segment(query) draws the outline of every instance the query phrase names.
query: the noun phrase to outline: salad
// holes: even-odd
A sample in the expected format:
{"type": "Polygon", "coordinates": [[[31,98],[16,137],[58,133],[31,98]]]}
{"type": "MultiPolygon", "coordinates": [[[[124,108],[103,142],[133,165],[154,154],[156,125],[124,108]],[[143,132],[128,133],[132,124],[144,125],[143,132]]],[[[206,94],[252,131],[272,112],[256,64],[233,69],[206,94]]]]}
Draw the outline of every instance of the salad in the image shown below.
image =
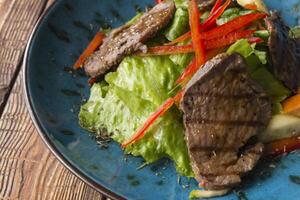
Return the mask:
{"type": "Polygon", "coordinates": [[[282,155],[300,148],[300,97],[298,93],[300,86],[300,35],[300,27],[291,28],[286,25],[276,11],[268,11],[261,0],[180,0],[158,0],[152,9],[138,14],[124,25],[115,29],[98,32],[74,65],[75,69],[84,68],[90,79],[91,91],[89,100],[82,106],[79,115],[79,123],[85,129],[96,134],[97,138],[110,139],[120,144],[125,153],[143,157],[146,164],[152,163],[162,158],[167,157],[174,161],[177,172],[181,175],[196,179],[204,190],[191,191],[190,198],[201,198],[224,195],[240,183],[256,165],[262,157],[282,155]]]}

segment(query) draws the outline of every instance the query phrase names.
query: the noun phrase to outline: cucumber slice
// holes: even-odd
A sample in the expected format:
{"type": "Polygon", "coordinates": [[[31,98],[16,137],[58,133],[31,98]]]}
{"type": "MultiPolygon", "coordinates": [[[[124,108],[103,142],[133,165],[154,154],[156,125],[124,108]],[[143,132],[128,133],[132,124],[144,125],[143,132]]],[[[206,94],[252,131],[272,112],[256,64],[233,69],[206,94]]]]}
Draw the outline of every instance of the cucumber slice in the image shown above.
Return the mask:
{"type": "Polygon", "coordinates": [[[295,137],[300,136],[300,118],[297,117],[292,115],[284,114],[279,114],[274,116],[273,116],[266,130],[261,134],[259,138],[262,142],[267,143],[278,140],[286,138],[295,137]]]}

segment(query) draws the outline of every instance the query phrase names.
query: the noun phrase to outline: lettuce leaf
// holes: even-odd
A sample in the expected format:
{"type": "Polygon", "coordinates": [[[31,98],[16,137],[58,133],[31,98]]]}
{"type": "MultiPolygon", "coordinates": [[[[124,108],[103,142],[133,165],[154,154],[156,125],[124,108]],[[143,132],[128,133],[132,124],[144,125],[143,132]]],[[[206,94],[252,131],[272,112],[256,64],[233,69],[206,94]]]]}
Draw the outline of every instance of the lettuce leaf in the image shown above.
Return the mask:
{"type": "Polygon", "coordinates": [[[235,7],[234,8],[230,8],[226,9],[219,19],[217,19],[217,24],[220,25],[224,24],[242,15],[244,15],[256,12],[257,11],[250,10],[246,10],[235,7]]]}
{"type": "Polygon", "coordinates": [[[267,70],[267,53],[262,51],[256,50],[254,45],[250,45],[246,39],[243,39],[238,41],[234,44],[228,48],[227,53],[231,54],[234,53],[238,53],[242,55],[246,60],[249,66],[249,70],[251,78],[262,86],[268,95],[272,98],[273,104],[273,114],[280,113],[282,109],[280,102],[287,98],[292,92],[286,88],[279,80],[277,80],[273,74],[267,70]]]}
{"type": "MultiPolygon", "coordinates": [[[[177,38],[188,31],[189,29],[189,19],[188,12],[186,9],[178,7],[173,20],[170,27],[167,28],[165,32],[165,37],[170,41],[171,41],[177,38]]],[[[193,56],[193,54],[178,54],[174,55],[170,55],[169,58],[176,64],[180,66],[187,66],[193,56]]],[[[191,41],[186,41],[188,42],[183,42],[178,45],[184,45],[191,41]]]]}
{"type": "Polygon", "coordinates": [[[250,45],[246,39],[243,39],[239,40],[233,44],[227,49],[227,53],[231,54],[235,52],[241,54],[246,60],[251,68],[251,72],[252,71],[257,67],[262,64],[267,64],[267,52],[255,49],[256,45],[257,44],[254,44],[250,45]]]}
{"type": "Polygon", "coordinates": [[[137,23],[137,20],[145,13],[141,12],[136,12],[138,13],[125,24],[127,25],[131,25],[135,23],[136,21],[137,23]]]}
{"type": "Polygon", "coordinates": [[[188,0],[174,0],[176,7],[177,8],[187,8],[188,6],[188,0]]]}
{"type": "Polygon", "coordinates": [[[281,102],[291,95],[291,93],[280,81],[275,78],[273,74],[268,71],[266,67],[259,67],[259,68],[250,74],[252,78],[264,88],[267,94],[272,98],[273,102],[273,114],[277,114],[281,112],[282,110],[281,102]]]}
{"type": "Polygon", "coordinates": [[[171,55],[169,56],[170,60],[173,60],[171,61],[179,66],[187,66],[190,62],[194,56],[193,54],[173,54],[175,55],[171,55]]]}
{"type": "Polygon", "coordinates": [[[165,33],[166,38],[170,41],[174,40],[175,39],[183,34],[188,31],[189,27],[189,19],[188,12],[187,10],[182,8],[178,8],[176,11],[173,19],[170,26],[167,29],[165,33]]]}
{"type": "Polygon", "coordinates": [[[257,30],[256,32],[255,30],[254,36],[259,37],[265,40],[269,40],[268,39],[270,35],[269,31],[267,30],[257,30]]]}
{"type": "MultiPolygon", "coordinates": [[[[179,66],[187,66],[191,61],[194,56],[194,54],[193,53],[189,53],[187,54],[173,54],[169,56],[169,57],[171,61],[179,66]]],[[[178,43],[179,47],[181,45],[186,45],[190,43],[191,41],[191,39],[189,39],[186,41],[178,43]]]]}
{"type": "Polygon", "coordinates": [[[132,56],[125,58],[119,66],[117,72],[110,73],[106,75],[105,80],[111,85],[113,85],[125,90],[132,91],[143,99],[147,100],[153,103],[157,106],[161,105],[168,97],[168,93],[173,87],[174,83],[179,75],[183,71],[183,67],[179,66],[175,64],[170,60],[168,56],[139,57],[132,56]]]}
{"type": "Polygon", "coordinates": [[[290,36],[294,38],[300,38],[300,26],[295,26],[297,27],[293,27],[290,31],[290,36]]]}
{"type": "Polygon", "coordinates": [[[239,40],[230,46],[227,50],[227,52],[228,54],[237,53],[241,54],[244,58],[248,58],[250,55],[254,53],[254,49],[252,47],[248,42],[246,39],[243,39],[239,40]]]}
{"type": "MultiPolygon", "coordinates": [[[[155,57],[147,57],[143,58],[137,57],[128,57],[123,60],[117,71],[107,74],[105,78],[106,82],[94,84],[91,90],[91,95],[89,101],[82,107],[79,115],[80,125],[88,130],[100,134],[104,129],[108,132],[112,139],[119,143],[121,143],[129,139],[143,123],[151,113],[157,109],[169,96],[169,92],[173,87],[175,81],[182,71],[183,68],[173,63],[168,56],[159,56],[155,57]]],[[[184,138],[184,128],[182,122],[182,116],[178,109],[174,106],[171,110],[162,117],[152,126],[143,139],[126,148],[125,152],[137,156],[142,156],[146,163],[151,163],[163,157],[168,157],[174,160],[177,171],[182,175],[192,177],[193,175],[186,145],[184,138]]]]}

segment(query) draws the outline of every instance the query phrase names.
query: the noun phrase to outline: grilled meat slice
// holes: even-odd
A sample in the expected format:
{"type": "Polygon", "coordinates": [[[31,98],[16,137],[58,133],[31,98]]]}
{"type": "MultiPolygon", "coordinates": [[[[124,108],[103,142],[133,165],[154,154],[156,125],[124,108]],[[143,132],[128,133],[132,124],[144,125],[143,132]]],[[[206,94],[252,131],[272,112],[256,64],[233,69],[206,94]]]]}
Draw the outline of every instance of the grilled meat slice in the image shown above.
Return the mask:
{"type": "Polygon", "coordinates": [[[238,54],[229,55],[225,54],[220,54],[208,62],[196,73],[188,84],[180,106],[184,113],[184,120],[186,140],[194,172],[198,181],[201,182],[204,188],[216,190],[230,188],[240,183],[243,175],[253,169],[263,152],[263,144],[258,143],[253,145],[248,145],[248,140],[263,131],[271,117],[271,105],[269,99],[261,87],[254,82],[249,77],[245,60],[238,54]]]}
{"type": "Polygon", "coordinates": [[[272,61],[272,68],[274,73],[276,77],[280,80],[291,90],[296,93],[300,86],[300,47],[299,42],[295,39],[289,37],[289,33],[290,29],[289,27],[285,25],[283,21],[277,12],[273,12],[270,17],[266,19],[267,26],[270,33],[270,37],[268,43],[270,53],[272,61]]]}
{"type": "Polygon", "coordinates": [[[111,70],[119,64],[125,56],[129,55],[133,52],[138,50],[143,47],[143,43],[153,36],[161,29],[167,25],[172,18],[175,11],[175,6],[173,0],[165,0],[146,13],[135,23],[131,25],[125,25],[112,31],[106,39],[100,49],[90,56],[84,64],[85,70],[88,75],[92,77],[96,77],[101,75],[111,70]]]}

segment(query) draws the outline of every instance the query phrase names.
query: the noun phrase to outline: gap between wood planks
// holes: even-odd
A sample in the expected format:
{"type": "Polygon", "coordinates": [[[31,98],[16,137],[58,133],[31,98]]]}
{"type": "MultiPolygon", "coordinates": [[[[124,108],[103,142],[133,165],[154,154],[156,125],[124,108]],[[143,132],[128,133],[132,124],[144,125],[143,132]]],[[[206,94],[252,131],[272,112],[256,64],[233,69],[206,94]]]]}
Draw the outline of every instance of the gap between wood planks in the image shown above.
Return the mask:
{"type": "Polygon", "coordinates": [[[0,106],[2,106],[0,114],[0,199],[94,199],[102,200],[107,199],[102,195],[77,178],[58,161],[44,145],[37,133],[29,115],[23,99],[22,76],[20,72],[21,66],[26,44],[29,37],[38,18],[44,11],[54,0],[0,0],[0,86],[3,99],[0,98],[0,106]]]}
{"type": "Polygon", "coordinates": [[[1,119],[4,110],[9,98],[10,94],[15,83],[20,72],[21,66],[22,68],[22,63],[24,55],[24,51],[20,61],[17,66],[14,73],[13,74],[9,83],[8,86],[1,86],[0,84],[0,117],[1,119]]]}
{"type": "MultiPolygon", "coordinates": [[[[15,51],[22,51],[19,55],[15,52],[9,52],[8,47],[4,47],[2,50],[3,54],[10,54],[8,53],[16,54],[15,60],[18,60],[15,63],[10,60],[12,65],[10,67],[11,73],[8,72],[8,77],[0,76],[0,77],[6,80],[0,80],[0,118],[1,118],[6,105],[10,95],[13,87],[19,74],[21,69],[25,51],[26,45],[35,25],[39,18],[45,10],[45,8],[55,1],[53,0],[44,0],[40,9],[37,14],[35,19],[31,19],[32,23],[26,28],[30,29],[26,36],[24,40],[19,43],[24,42],[24,43],[20,49],[12,50],[15,51]]],[[[19,13],[14,13],[12,9],[16,9],[14,6],[16,1],[0,0],[0,34],[1,46],[5,41],[14,40],[13,36],[8,35],[7,36],[5,32],[13,31],[17,31],[17,28],[9,25],[9,23],[14,23],[12,18],[16,17],[17,20],[22,20],[17,18],[19,13]]],[[[0,69],[1,67],[3,72],[7,66],[4,63],[0,63],[0,69]]],[[[30,20],[29,16],[27,20],[30,20]]]]}

